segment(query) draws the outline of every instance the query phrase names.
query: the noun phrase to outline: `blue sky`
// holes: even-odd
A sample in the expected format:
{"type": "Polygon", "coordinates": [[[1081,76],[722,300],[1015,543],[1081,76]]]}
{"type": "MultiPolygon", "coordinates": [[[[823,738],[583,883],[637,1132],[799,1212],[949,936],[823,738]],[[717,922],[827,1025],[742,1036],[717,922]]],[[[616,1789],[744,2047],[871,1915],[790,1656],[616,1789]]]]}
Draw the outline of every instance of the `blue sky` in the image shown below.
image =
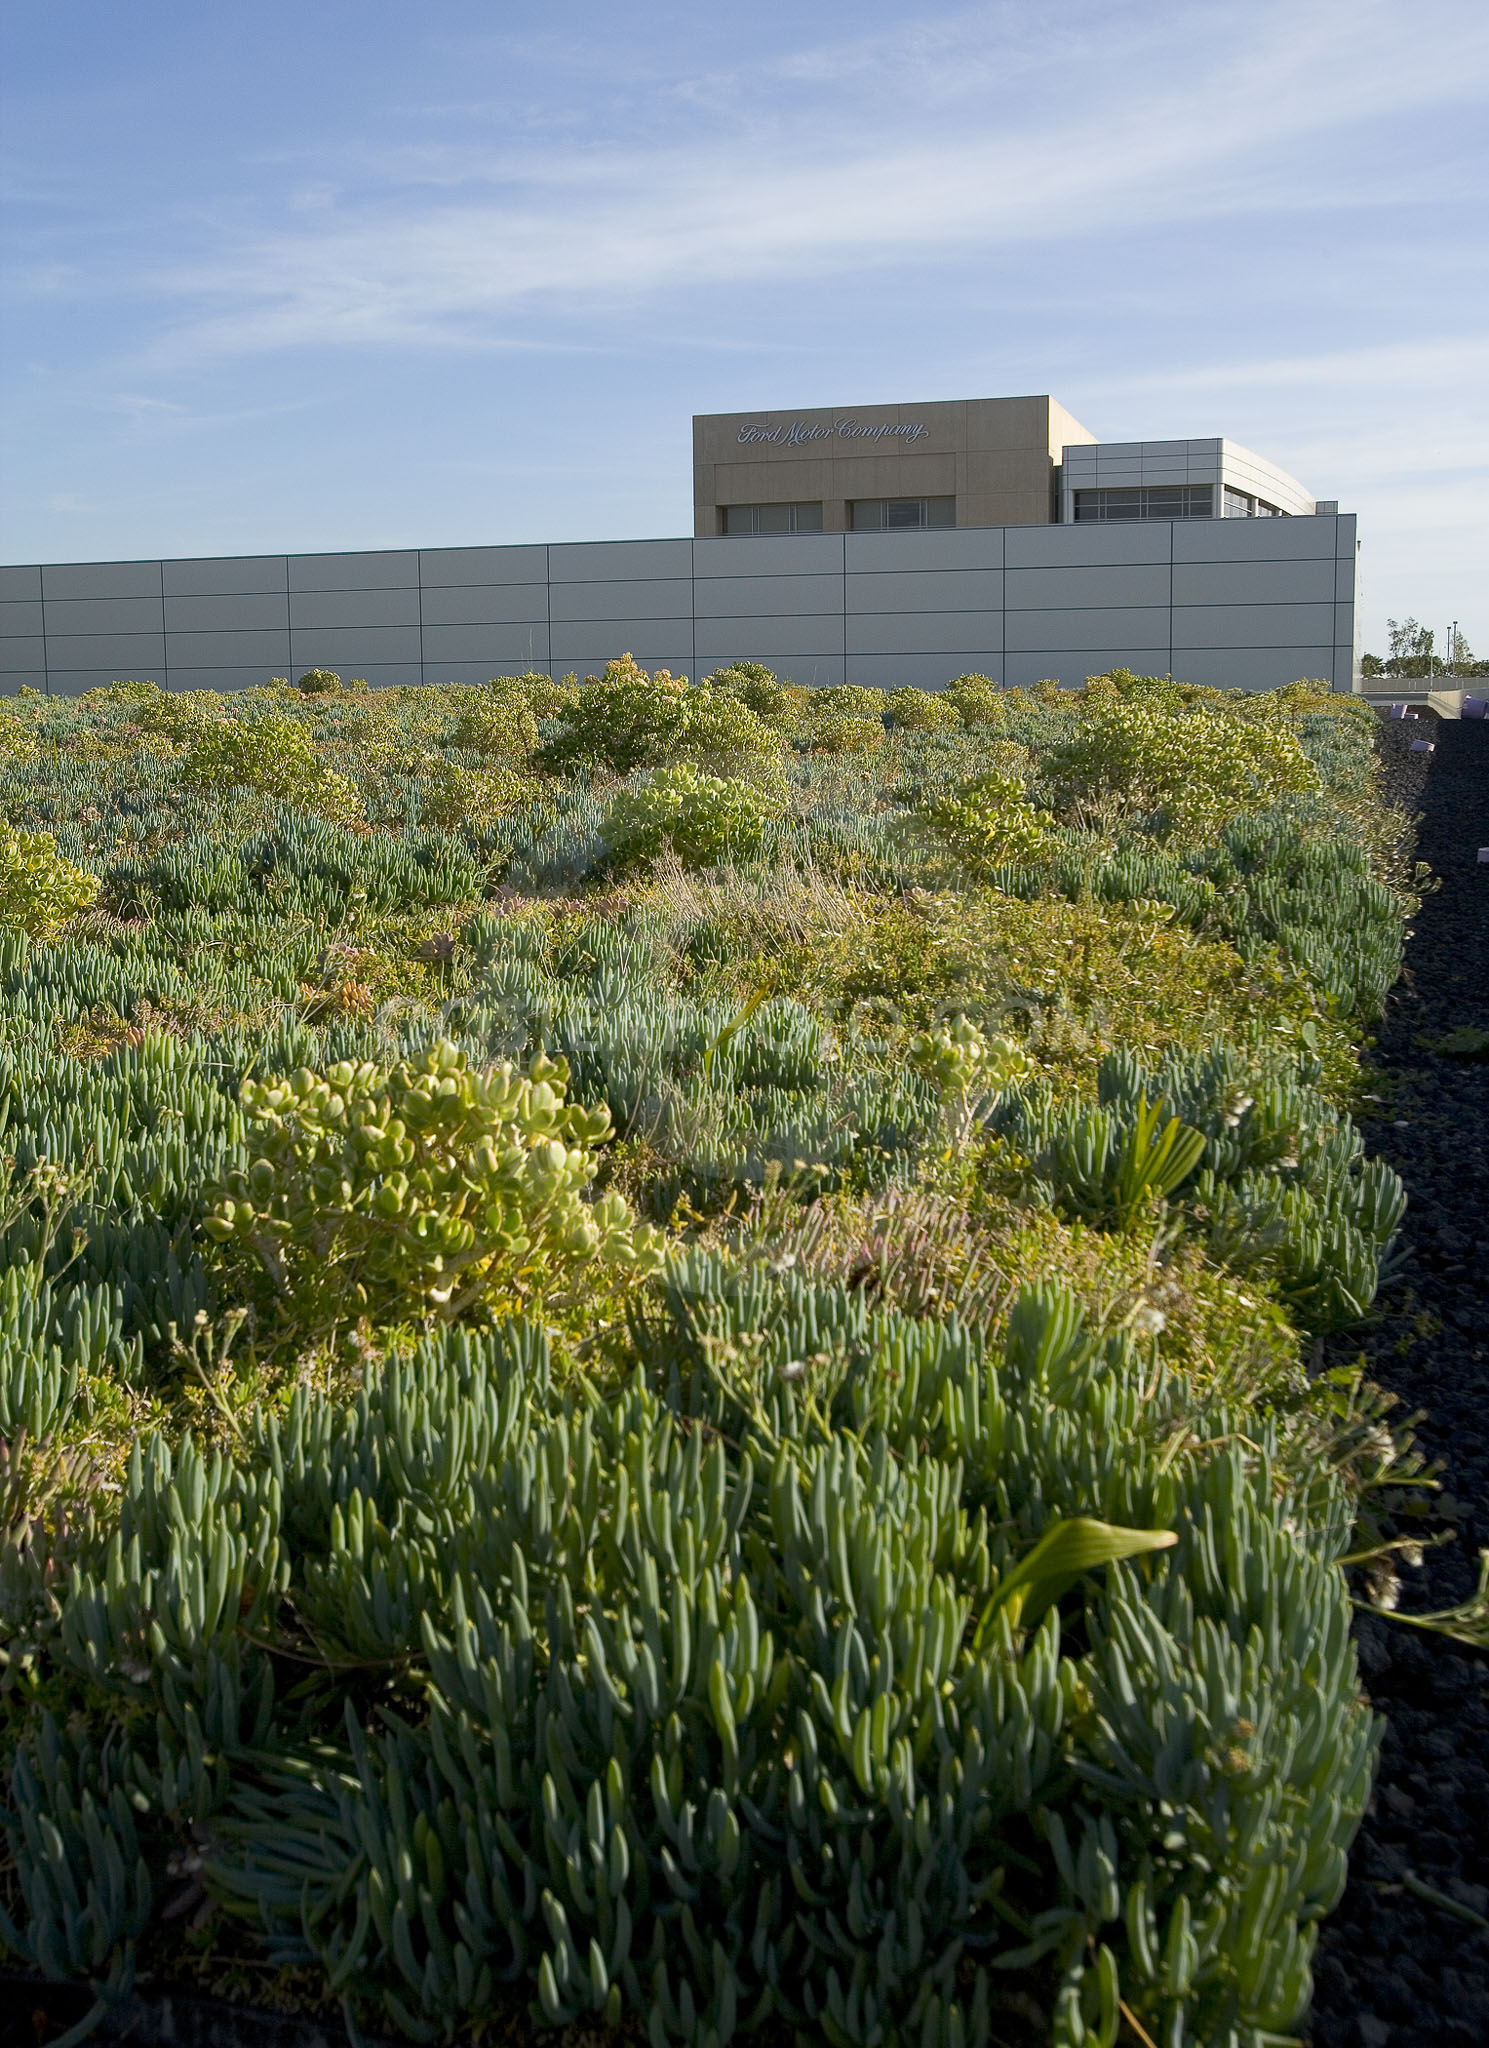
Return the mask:
{"type": "Polygon", "coordinates": [[[13,561],[656,535],[689,531],[692,412],[1052,391],[1102,440],[1226,433],[1361,514],[1365,644],[1381,647],[1387,613],[1462,628],[1489,655],[1489,207],[1489,9],[1479,0],[1205,0],[907,7],[874,0],[702,10],[696,6],[277,0],[238,10],[147,1],[40,8],[11,0],[3,25],[6,272],[1,558],[13,561]]]}

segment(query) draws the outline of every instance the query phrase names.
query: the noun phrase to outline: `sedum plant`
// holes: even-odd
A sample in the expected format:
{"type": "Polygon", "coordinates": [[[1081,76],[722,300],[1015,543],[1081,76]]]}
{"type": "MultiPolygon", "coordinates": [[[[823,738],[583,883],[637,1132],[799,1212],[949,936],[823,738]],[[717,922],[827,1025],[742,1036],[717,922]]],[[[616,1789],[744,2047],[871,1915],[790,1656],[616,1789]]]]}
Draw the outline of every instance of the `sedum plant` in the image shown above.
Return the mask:
{"type": "Polygon", "coordinates": [[[737,660],[705,677],[705,686],[717,692],[730,694],[736,697],[761,719],[783,719],[789,717],[794,707],[794,686],[779,679],[773,671],[763,664],[737,660]]]}
{"type": "Polygon", "coordinates": [[[687,680],[662,670],[649,674],[627,655],[607,664],[602,677],[590,679],[571,705],[557,708],[553,730],[538,749],[534,764],[548,773],[601,772],[623,777],[639,770],[686,764],[727,779],[749,779],[784,794],[780,766],[783,744],[780,736],[732,688],[688,687],[687,680]]]}
{"type": "Polygon", "coordinates": [[[59,854],[54,836],[45,832],[28,832],[0,822],[0,929],[18,930],[35,939],[52,938],[70,919],[93,904],[100,886],[98,878],[73,865],[59,854]]]}
{"type": "Polygon", "coordinates": [[[1001,727],[1006,715],[1003,694],[996,681],[977,673],[970,673],[957,678],[949,684],[944,694],[966,727],[1001,727]]]}
{"type": "Polygon", "coordinates": [[[358,816],[362,805],[355,785],[346,777],[324,766],[305,727],[295,718],[272,714],[248,720],[224,719],[202,727],[191,740],[179,766],[183,782],[201,791],[243,787],[337,821],[358,816]]]}
{"type": "Polygon", "coordinates": [[[482,770],[471,770],[442,759],[431,774],[429,792],[421,808],[425,821],[447,831],[468,824],[478,825],[531,802],[539,793],[540,783],[500,761],[482,770]]]}
{"type": "Polygon", "coordinates": [[[1003,863],[1036,862],[1050,844],[1049,826],[1027,799],[1024,784],[1019,775],[994,767],[964,783],[956,790],[925,801],[913,816],[920,837],[962,869],[975,873],[1003,863]]]}
{"type": "Polygon", "coordinates": [[[957,704],[951,700],[948,693],[934,693],[908,687],[889,693],[885,707],[896,729],[917,732],[937,732],[957,729],[962,722],[957,704]]]}
{"type": "Polygon", "coordinates": [[[229,1174],[212,1201],[202,1228],[228,1258],[227,1284],[241,1287],[270,1338],[302,1345],[368,1319],[372,1324],[480,1319],[504,1309],[568,1298],[582,1270],[596,1262],[623,1274],[645,1274],[660,1263],[660,1238],[615,1194],[585,1200],[610,1115],[565,1102],[565,1063],[539,1057],[525,1076],[506,1065],[475,1069],[451,1042],[443,1041],[392,1068],[351,1061],[241,1086],[250,1164],[229,1174]]]}
{"type": "Polygon", "coordinates": [[[537,719],[518,680],[508,684],[497,680],[485,690],[464,692],[452,739],[454,746],[509,765],[525,762],[538,743],[537,719]]]}
{"type": "Polygon", "coordinates": [[[1125,1334],[1093,1330],[1064,1288],[1023,1288],[998,1333],[872,1307],[863,1290],[689,1252],[632,1316],[621,1382],[605,1392],[557,1383],[542,1332],[519,1320],[482,1332],[444,1329],[368,1365],[349,1405],[301,1386],[283,1411],[254,1416],[232,1458],[150,1436],[131,1452],[112,1519],[58,1593],[47,1706],[33,1711],[1,1816],[16,1881],[0,1936],[51,1975],[87,1975],[105,1997],[180,1909],[171,1845],[192,1842],[202,1904],[275,1963],[311,1971],[352,2022],[427,2041],[495,2030],[518,1997],[548,2026],[633,2015],[657,2048],[725,2045],[770,2023],[841,2048],[995,2048],[1013,1994],[1053,2048],[1115,2048],[1122,2004],[1151,2040],[1247,2048],[1290,2030],[1305,2008],[1314,1925],[1339,1892],[1377,1736],[1357,1693],[1337,1485],[1324,1474],[1304,1502],[1276,1470],[1271,1426],[1200,1407],[1125,1334]],[[106,1739],[80,1718],[60,1737],[52,1708],[86,1687],[106,1739]]]}
{"type": "Polygon", "coordinates": [[[758,851],[765,828],[775,808],[754,784],[700,773],[687,763],[658,771],[615,796],[600,828],[614,867],[624,869],[652,861],[670,848],[688,869],[712,866],[731,857],[746,858],[758,851]]]}
{"type": "Polygon", "coordinates": [[[928,1079],[942,1096],[967,1096],[976,1091],[985,1095],[998,1094],[1035,1073],[1035,1061],[1017,1041],[1003,1034],[988,1035],[964,1017],[946,1026],[914,1036],[907,1049],[911,1067],[928,1079]]]}
{"type": "Polygon", "coordinates": [[[1281,723],[1245,721],[1170,704],[1161,696],[1112,693],[1097,698],[1065,739],[1050,750],[1046,763],[1071,808],[1109,801],[1121,812],[1150,822],[1160,834],[1181,844],[1210,840],[1236,813],[1266,808],[1288,795],[1316,792],[1320,780],[1297,737],[1281,723]]]}
{"type": "Polygon", "coordinates": [[[806,735],[806,744],[812,752],[830,755],[872,754],[880,751],[885,743],[885,729],[879,717],[863,717],[841,713],[829,713],[813,719],[806,735]]]}

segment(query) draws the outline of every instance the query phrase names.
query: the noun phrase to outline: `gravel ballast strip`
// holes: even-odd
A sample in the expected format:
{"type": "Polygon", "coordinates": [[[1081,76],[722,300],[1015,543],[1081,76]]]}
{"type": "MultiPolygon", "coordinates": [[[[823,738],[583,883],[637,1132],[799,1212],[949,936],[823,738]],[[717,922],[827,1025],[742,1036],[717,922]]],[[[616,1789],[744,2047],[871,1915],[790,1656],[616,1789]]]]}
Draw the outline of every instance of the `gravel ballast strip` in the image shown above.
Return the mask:
{"type": "MultiPolygon", "coordinates": [[[[1365,1335],[1348,1333],[1329,1348],[1331,1364],[1366,1355],[1369,1376],[1398,1396],[1406,1412],[1423,1409],[1419,1446],[1442,1465],[1443,1506],[1458,1535],[1454,1545],[1428,1552],[1420,1572],[1403,1571],[1402,1609],[1428,1612],[1456,1604],[1474,1593],[1479,1549],[1489,1546],[1489,1060],[1444,1058],[1428,1048],[1464,1026],[1489,1029],[1489,868],[1477,855],[1489,841],[1489,724],[1420,720],[1383,724],[1381,742],[1392,800],[1422,814],[1419,853],[1442,883],[1417,917],[1403,976],[1380,1029],[1375,1062],[1390,1077],[1389,1102],[1363,1128],[1368,1149],[1400,1172],[1411,1198],[1402,1233],[1408,1256],[1365,1335]],[[1433,754],[1412,753],[1411,742],[1424,736],[1437,742],[1433,754]]],[[[1354,1849],[1347,1894],[1319,1937],[1311,2039],[1315,2048],[1484,2048],[1489,2042],[1489,1924],[1489,1850],[1489,1656],[1392,1622],[1363,1616],[1357,1629],[1364,1682],[1387,1727],[1373,1802],[1354,1849]]]]}

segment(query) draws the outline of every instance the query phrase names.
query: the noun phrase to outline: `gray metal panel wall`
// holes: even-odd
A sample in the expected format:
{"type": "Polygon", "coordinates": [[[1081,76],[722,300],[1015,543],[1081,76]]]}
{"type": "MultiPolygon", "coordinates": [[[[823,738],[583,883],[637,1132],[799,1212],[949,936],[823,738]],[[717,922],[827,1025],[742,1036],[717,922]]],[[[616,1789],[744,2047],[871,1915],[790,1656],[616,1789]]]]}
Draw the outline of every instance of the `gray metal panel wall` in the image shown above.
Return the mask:
{"type": "Polygon", "coordinates": [[[939,687],[961,672],[983,672],[1011,687],[1049,677],[1070,685],[1114,665],[1251,689],[1313,675],[1349,690],[1355,665],[1355,519],[1346,514],[1310,518],[1074,525],[872,534],[583,543],[120,563],[26,565],[0,570],[0,691],[25,685],[70,694],[119,677],[148,677],[168,687],[238,687],[320,664],[379,683],[467,681],[524,670],[591,673],[619,653],[696,676],[733,659],[760,659],[799,681],[939,687]]]}

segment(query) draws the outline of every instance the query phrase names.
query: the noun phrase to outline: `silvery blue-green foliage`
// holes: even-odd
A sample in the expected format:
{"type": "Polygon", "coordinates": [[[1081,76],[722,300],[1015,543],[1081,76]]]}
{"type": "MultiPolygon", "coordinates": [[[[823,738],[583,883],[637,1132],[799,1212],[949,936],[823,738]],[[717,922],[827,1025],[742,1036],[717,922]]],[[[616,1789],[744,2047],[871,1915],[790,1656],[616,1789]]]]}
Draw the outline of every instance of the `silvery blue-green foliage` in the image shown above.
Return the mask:
{"type": "Polygon", "coordinates": [[[485,872],[456,835],[432,831],[367,835],[278,806],[272,829],[229,843],[220,834],[200,833],[114,864],[104,877],[109,899],[127,913],[199,910],[263,915],[324,917],[338,924],[350,905],[366,911],[400,910],[427,903],[465,903],[481,894],[485,872]]]}
{"type": "Polygon", "coordinates": [[[149,1441],[131,1459],[119,1524],[62,1597],[61,1655],[130,1721],[129,1813],[108,1818],[131,1884],[76,1931],[97,1844],[30,1819],[56,1735],[16,1759],[6,1828],[33,1920],[13,1936],[48,1969],[125,1983],[167,1843],[194,1829],[210,1895],[260,1933],[274,1961],[319,1964],[333,1990],[423,2040],[479,2019],[506,1985],[526,1985],[546,2019],[639,2009],[655,2042],[726,2041],[772,2011],[835,2043],[988,2041],[994,1992],[1011,1971],[1047,1998],[1054,2041],[1102,2041],[1116,1991],[1165,2042],[1245,2046],[1290,2023],[1306,1994],[1311,1922],[1333,1899],[1367,1786],[1373,1732],[1357,1700],[1339,1555],[1349,1516],[1330,1498],[1304,1519],[1274,1486],[1266,1449],[1171,1452],[1175,1426],[1230,1440],[1229,1416],[1201,1417],[1129,1337],[1095,1338],[1060,1289],[1024,1294],[1004,1340],[871,1308],[851,1291],[692,1254],[635,1326],[636,1378],[612,1404],[557,1401],[541,1336],[526,1326],[447,1334],[372,1372],[351,1409],[300,1390],[284,1418],[261,1417],[239,1461],[149,1441]],[[993,1596],[1039,1535],[1073,1513],[1180,1535],[1161,1559],[1090,1574],[1027,1632],[993,1596]]]}
{"type": "MultiPolygon", "coordinates": [[[[122,1333],[162,1338],[170,1323],[185,1331],[208,1299],[208,1284],[193,1233],[202,1202],[204,1161],[226,1165],[242,1147],[242,1114],[222,1086],[222,1066],[175,1038],[155,1033],[97,1063],[78,1066],[65,1091],[56,1086],[55,1062],[40,1043],[0,1055],[0,1124],[7,1149],[22,1172],[42,1163],[61,1172],[65,1187],[56,1239],[46,1255],[60,1303],[82,1298],[78,1290],[108,1289],[122,1333]]],[[[21,1221],[6,1232],[12,1257],[18,1255],[27,1226],[21,1221]]],[[[126,1354],[116,1350],[116,1361],[127,1375],[126,1354]]]]}
{"type": "Polygon", "coordinates": [[[1150,1072],[1125,1051],[1107,1055],[1100,1069],[1098,1106],[1061,1103],[1046,1084],[1008,1095],[992,1110],[991,1124],[1028,1151],[1050,1201],[1101,1223],[1120,1227],[1143,1216],[1150,1197],[1165,1196],[1180,1204],[1218,1262],[1236,1272],[1266,1271],[1302,1327],[1319,1332],[1359,1319],[1372,1301],[1406,1204],[1400,1179],[1382,1160],[1366,1160],[1355,1124],[1306,1078],[1306,1061],[1283,1063],[1221,1049],[1201,1055],[1171,1053],[1150,1072]]]}
{"type": "Polygon", "coordinates": [[[745,1004],[668,990],[655,935],[640,918],[591,928],[558,945],[519,921],[482,918],[466,928],[478,962],[474,989],[453,1012],[457,1029],[495,1055],[525,1058],[540,1050],[564,1056],[570,1067],[570,1095],[581,1104],[607,1104],[620,1137],[648,1145],[668,1164],[654,1184],[653,1211],[667,1215],[680,1194],[708,1206],[775,1176],[795,1177],[804,1188],[821,1189],[849,1176],[876,1183],[904,1171],[937,1128],[938,1108],[934,1088],[872,1041],[843,1045],[821,1017],[786,998],[745,1004]]]}
{"type": "Polygon", "coordinates": [[[1336,1810],[1363,1811],[1375,1745],[1358,1724],[1342,1743],[1328,1703],[1353,1683],[1348,1609],[1330,1594],[1339,1581],[1326,1544],[1296,1540],[1294,1503],[1266,1501],[1234,1445],[1192,1484],[1171,1573],[1146,1585],[1125,1573],[1092,1631],[1090,1736],[1075,1771],[1114,1803],[1118,1838],[1134,1851],[1138,1873],[1122,1909],[1129,1943],[1123,1974],[1129,2002],[1153,2014],[1155,2039],[1185,2038],[1185,2002],[1198,1983],[1212,1984],[1214,2039],[1245,2040],[1249,2026],[1286,2030],[1306,1999],[1315,1923],[1337,1901],[1345,1882],[1347,1841],[1331,1823],[1336,1810]],[[1192,1859],[1215,1870],[1220,1879],[1207,1899],[1166,1883],[1176,1864],[1192,1859]],[[1156,1807],[1169,1818],[1163,1842],[1154,1841],[1135,1814],[1156,1807]],[[1282,1667],[1294,1675],[1280,1691],[1272,1680],[1282,1667]]]}
{"type": "Polygon", "coordinates": [[[17,1752],[10,1776],[9,1805],[2,1817],[21,1905],[15,1918],[0,1907],[0,1940],[31,1967],[52,1980],[89,1982],[98,1996],[82,2020],[59,2039],[58,2048],[68,2048],[86,2038],[105,2015],[111,1999],[127,1994],[134,1980],[134,1945],[149,1921],[156,1894],[152,1876],[141,1850],[126,1743],[112,1738],[97,1746],[83,1730],[60,1731],[50,1714],[40,1718],[34,1753],[17,1752]]]}
{"type": "Polygon", "coordinates": [[[1073,901],[1093,896],[1098,902],[1166,902],[1198,933],[1227,939],[1249,960],[1274,950],[1341,1012],[1373,1019],[1401,970],[1403,923],[1399,898],[1371,873],[1367,851],[1341,832],[1320,829],[1321,800],[1292,798],[1287,805],[1233,819],[1214,842],[1180,856],[1130,841],[1109,855],[1083,845],[1075,832],[1053,840],[1050,858],[1038,867],[1004,865],[989,877],[1002,892],[1032,899],[1053,886],[1073,901]]]}
{"type": "Polygon", "coordinates": [[[602,832],[604,805],[583,787],[563,790],[524,820],[514,820],[501,877],[508,887],[536,896],[559,895],[575,890],[603,869],[607,852],[602,832]]]}
{"type": "Polygon", "coordinates": [[[1360,1134],[1352,1122],[1301,1075],[1250,1065],[1230,1050],[1198,1056],[1171,1056],[1149,1077],[1130,1056],[1112,1055],[1104,1062],[1100,1082],[1103,1101],[1129,1108],[1145,1095],[1205,1135],[1204,1157],[1187,1193],[1215,1257],[1237,1272],[1260,1268],[1274,1274],[1283,1298],[1309,1329],[1337,1328],[1366,1314],[1407,1202],[1399,1177],[1381,1160],[1365,1160],[1360,1134]]]}
{"type": "Polygon", "coordinates": [[[72,1409],[84,1373],[137,1381],[142,1373],[142,1343],[125,1337],[123,1289],[55,1284],[48,1278],[44,1242],[24,1223],[13,1223],[4,1231],[9,1259],[0,1278],[0,1441],[11,1442],[21,1431],[33,1442],[47,1437],[72,1409]]]}

